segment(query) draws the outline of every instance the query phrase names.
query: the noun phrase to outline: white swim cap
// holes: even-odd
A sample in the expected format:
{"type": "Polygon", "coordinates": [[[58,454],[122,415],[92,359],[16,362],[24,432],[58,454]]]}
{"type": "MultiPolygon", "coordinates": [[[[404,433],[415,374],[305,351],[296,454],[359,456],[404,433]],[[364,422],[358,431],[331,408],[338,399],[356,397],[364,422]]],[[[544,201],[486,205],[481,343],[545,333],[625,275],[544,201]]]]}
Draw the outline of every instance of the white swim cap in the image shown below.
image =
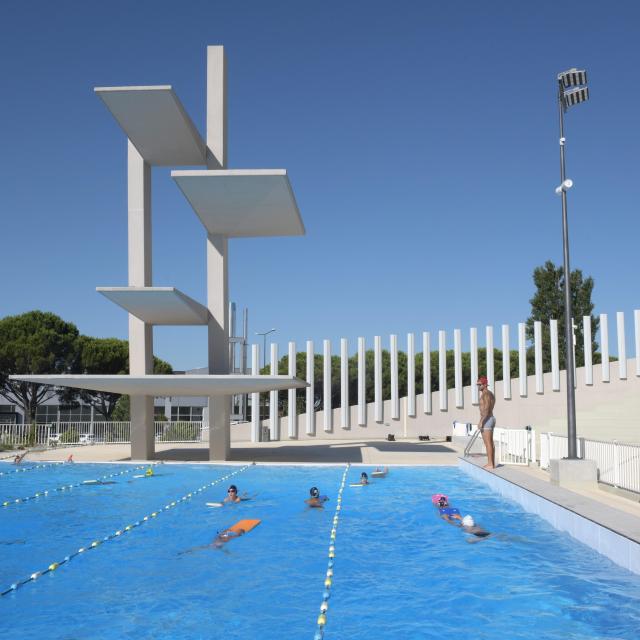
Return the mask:
{"type": "Polygon", "coordinates": [[[466,515],[462,520],[463,527],[464,526],[469,527],[473,527],[475,523],[474,518],[470,515],[466,515]]]}

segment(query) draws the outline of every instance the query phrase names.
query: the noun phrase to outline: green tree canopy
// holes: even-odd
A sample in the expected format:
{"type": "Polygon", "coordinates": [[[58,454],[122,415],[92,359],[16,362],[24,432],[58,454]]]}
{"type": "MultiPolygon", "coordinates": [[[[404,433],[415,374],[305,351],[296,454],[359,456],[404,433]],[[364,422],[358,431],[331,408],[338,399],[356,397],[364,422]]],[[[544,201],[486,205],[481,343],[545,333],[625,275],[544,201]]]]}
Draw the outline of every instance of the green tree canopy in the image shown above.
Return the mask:
{"type": "MultiPolygon", "coordinates": [[[[531,314],[527,321],[527,336],[530,341],[534,339],[534,321],[542,321],[543,357],[543,366],[545,371],[549,371],[551,367],[550,337],[549,320],[554,319],[558,321],[559,367],[565,368],[566,354],[564,300],[564,271],[562,266],[557,266],[549,259],[545,264],[534,269],[533,276],[536,292],[530,301],[531,307],[531,314]]],[[[594,282],[592,277],[585,278],[581,270],[572,270],[570,280],[572,311],[574,322],[576,343],[575,348],[576,366],[584,366],[584,338],[582,316],[590,316],[592,331],[592,351],[595,363],[599,359],[595,356],[598,346],[594,337],[599,326],[599,321],[593,314],[594,305],[591,300],[594,282]]]]}
{"type": "Polygon", "coordinates": [[[32,311],[20,315],[10,316],[0,319],[0,395],[13,404],[17,404],[30,422],[35,421],[37,407],[56,393],[50,386],[33,383],[8,380],[10,374],[54,374],[67,373],[75,370],[78,358],[78,329],[74,324],[66,322],[51,312],[32,311]]]}

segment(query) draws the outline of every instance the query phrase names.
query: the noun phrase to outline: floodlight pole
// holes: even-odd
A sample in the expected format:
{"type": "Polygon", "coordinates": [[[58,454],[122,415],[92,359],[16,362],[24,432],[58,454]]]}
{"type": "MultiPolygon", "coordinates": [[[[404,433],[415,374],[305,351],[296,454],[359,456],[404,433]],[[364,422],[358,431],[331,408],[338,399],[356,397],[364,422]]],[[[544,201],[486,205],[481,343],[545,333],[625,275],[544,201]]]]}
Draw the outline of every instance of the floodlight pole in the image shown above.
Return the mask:
{"type": "MultiPolygon", "coordinates": [[[[572,322],[572,312],[570,278],[569,243],[567,205],[567,195],[566,188],[561,188],[562,208],[563,247],[564,269],[565,355],[567,393],[567,415],[568,459],[577,459],[577,444],[575,398],[575,377],[573,343],[572,322]]],[[[564,92],[562,80],[559,80],[558,99],[560,139],[560,160],[561,186],[566,182],[565,170],[564,103],[564,92]]]]}

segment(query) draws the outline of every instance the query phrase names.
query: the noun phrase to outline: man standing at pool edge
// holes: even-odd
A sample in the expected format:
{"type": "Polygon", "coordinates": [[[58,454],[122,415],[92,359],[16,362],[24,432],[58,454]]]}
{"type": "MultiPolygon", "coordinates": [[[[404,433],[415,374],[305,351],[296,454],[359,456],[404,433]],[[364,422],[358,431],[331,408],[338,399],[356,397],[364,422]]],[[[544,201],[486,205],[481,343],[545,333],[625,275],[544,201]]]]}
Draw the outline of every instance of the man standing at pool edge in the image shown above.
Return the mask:
{"type": "Polygon", "coordinates": [[[483,468],[495,469],[495,448],[493,438],[493,432],[496,422],[493,412],[495,404],[495,396],[488,388],[488,380],[486,376],[480,376],[477,382],[480,393],[479,405],[480,415],[480,420],[478,424],[485,446],[487,457],[487,463],[483,468]]]}

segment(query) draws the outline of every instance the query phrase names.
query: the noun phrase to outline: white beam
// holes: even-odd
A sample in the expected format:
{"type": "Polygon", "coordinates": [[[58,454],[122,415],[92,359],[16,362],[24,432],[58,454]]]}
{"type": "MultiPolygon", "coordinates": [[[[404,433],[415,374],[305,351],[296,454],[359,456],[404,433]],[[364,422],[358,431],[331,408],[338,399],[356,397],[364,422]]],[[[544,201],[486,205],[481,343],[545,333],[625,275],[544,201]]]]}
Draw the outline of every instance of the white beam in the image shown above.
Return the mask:
{"type": "MultiPolygon", "coordinates": [[[[252,407],[251,414],[251,440],[254,444],[260,442],[260,393],[251,393],[251,400],[252,407]]],[[[252,349],[251,372],[254,377],[260,374],[260,350],[258,344],[253,344],[252,349]]]]}
{"type": "Polygon", "coordinates": [[[397,335],[393,334],[390,337],[390,372],[391,394],[391,418],[395,420],[400,420],[400,408],[398,386],[398,356],[397,335]]]}
{"type": "Polygon", "coordinates": [[[367,422],[366,384],[366,356],[365,337],[359,337],[358,340],[358,426],[366,426],[367,422]]]}
{"type": "Polygon", "coordinates": [[[478,369],[478,349],[477,328],[473,327],[470,330],[470,353],[471,399],[472,405],[479,405],[479,394],[477,384],[476,384],[479,376],[478,369]]]}
{"type": "Polygon", "coordinates": [[[423,413],[428,414],[432,414],[431,371],[431,353],[430,332],[425,331],[422,335],[423,349],[423,413]]]}
{"type": "Polygon", "coordinates": [[[623,380],[627,379],[627,370],[626,347],[624,313],[622,312],[617,312],[617,334],[618,356],[618,363],[619,379],[623,380]]]}
{"type": "Polygon", "coordinates": [[[640,376],[640,310],[634,310],[635,340],[635,350],[636,372],[636,376],[640,376]]]}
{"type": "Polygon", "coordinates": [[[509,324],[502,324],[502,358],[503,380],[503,397],[506,401],[511,399],[511,382],[510,359],[510,347],[509,324]]]}
{"type": "Polygon", "coordinates": [[[342,429],[350,429],[349,389],[348,368],[348,344],[347,339],[341,337],[341,425],[342,429]]]}
{"type": "Polygon", "coordinates": [[[382,361],[381,336],[374,336],[374,403],[375,421],[379,423],[383,422],[382,380],[382,361]]]}
{"type": "Polygon", "coordinates": [[[415,337],[413,333],[408,333],[407,336],[407,414],[411,417],[416,417],[416,397],[415,374],[415,337]]]}
{"type": "Polygon", "coordinates": [[[535,360],[536,391],[537,394],[543,394],[544,392],[543,370],[542,351],[542,326],[540,321],[534,321],[534,338],[535,360]]]}
{"type": "Polygon", "coordinates": [[[323,349],[324,353],[323,362],[323,409],[324,423],[323,427],[325,432],[331,432],[333,428],[332,411],[331,384],[331,345],[330,340],[325,339],[323,343],[323,349]]]}
{"type": "Polygon", "coordinates": [[[560,381],[559,358],[558,329],[558,324],[556,319],[550,319],[550,340],[551,358],[552,380],[552,391],[560,391],[560,381]]]}
{"type": "Polygon", "coordinates": [[[439,407],[440,411],[447,411],[448,405],[447,378],[446,353],[446,334],[444,330],[440,330],[439,333],[439,407]]]}
{"type": "Polygon", "coordinates": [[[585,372],[585,385],[593,385],[593,369],[592,346],[592,330],[591,315],[587,316],[583,316],[583,329],[585,372]]]}
{"type": "Polygon", "coordinates": [[[527,387],[527,365],[526,342],[526,327],[525,323],[518,323],[518,339],[519,361],[519,395],[522,397],[527,397],[528,390],[527,387]]]}
{"type": "Polygon", "coordinates": [[[455,402],[456,408],[464,408],[463,398],[462,373],[461,344],[461,331],[458,329],[454,329],[454,372],[455,394],[455,402]]]}
{"type": "MultiPolygon", "coordinates": [[[[270,440],[280,440],[280,424],[278,402],[278,391],[270,391],[270,398],[269,414],[270,418],[270,440]]],[[[271,375],[278,375],[278,347],[277,343],[270,343],[270,367],[271,375]]]]}
{"type": "Polygon", "coordinates": [[[227,165],[227,94],[226,87],[227,83],[226,60],[223,46],[207,46],[207,165],[209,169],[225,169],[227,165]]]}
{"type": "Polygon", "coordinates": [[[315,358],[313,341],[309,340],[306,343],[306,379],[309,386],[306,388],[306,435],[315,435],[315,394],[314,389],[315,381],[314,377],[315,371],[315,358]]]}
{"type": "MultiPolygon", "coordinates": [[[[288,437],[295,440],[298,436],[297,403],[297,393],[295,389],[288,389],[288,437]]],[[[295,377],[297,364],[296,359],[296,347],[295,342],[290,341],[288,345],[288,372],[290,377],[295,377]]]]}
{"type": "Polygon", "coordinates": [[[602,361],[601,370],[602,382],[610,382],[610,371],[609,348],[608,318],[607,314],[600,314],[600,330],[601,352],[602,361]]]}
{"type": "Polygon", "coordinates": [[[488,380],[488,387],[493,393],[495,390],[495,382],[494,359],[494,341],[493,326],[486,326],[486,373],[488,380]]]}

